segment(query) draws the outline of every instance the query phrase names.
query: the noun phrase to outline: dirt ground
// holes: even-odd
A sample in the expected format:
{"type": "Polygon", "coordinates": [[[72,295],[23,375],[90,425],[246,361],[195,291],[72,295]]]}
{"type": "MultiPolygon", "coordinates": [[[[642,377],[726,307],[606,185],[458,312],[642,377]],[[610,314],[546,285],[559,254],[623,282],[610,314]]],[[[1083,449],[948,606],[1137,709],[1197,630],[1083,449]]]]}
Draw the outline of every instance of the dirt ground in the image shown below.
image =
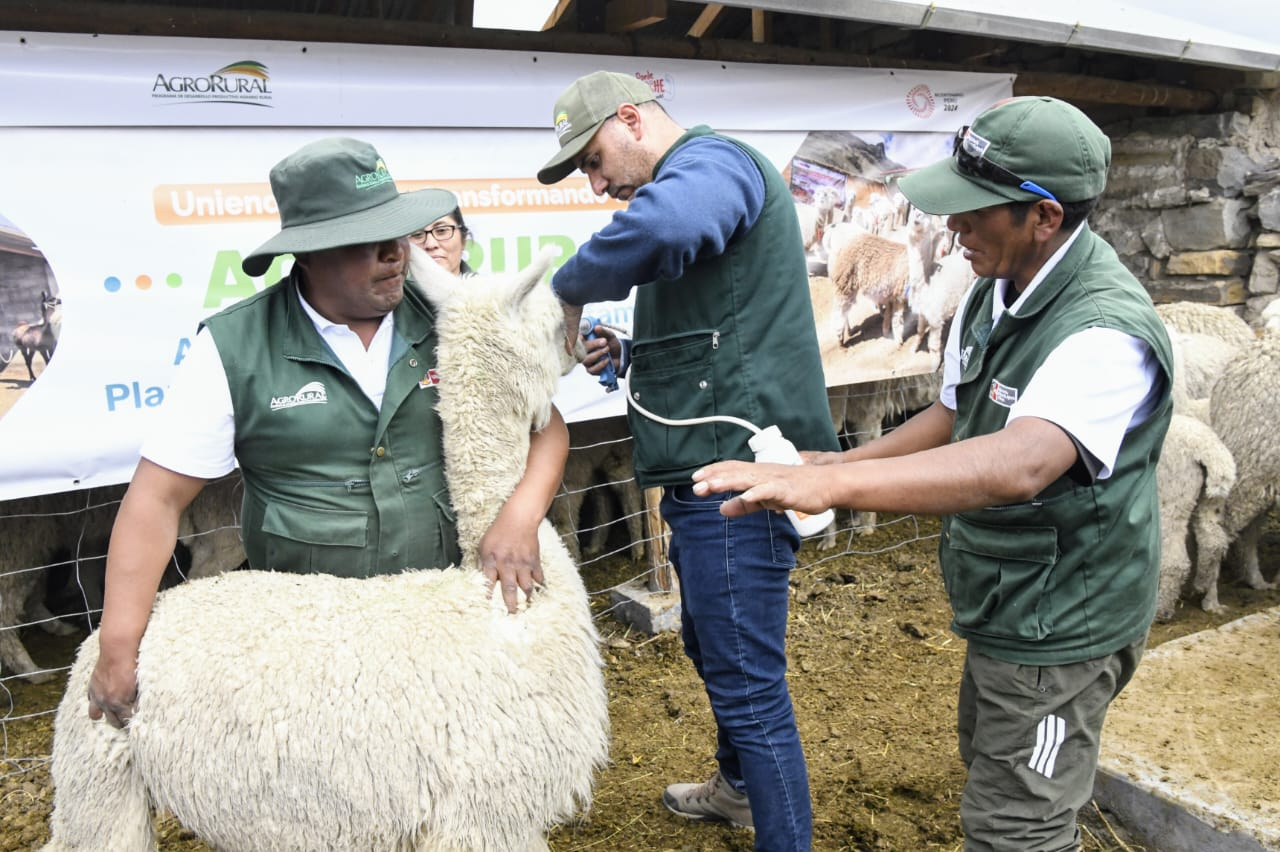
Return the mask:
{"type": "MultiPolygon", "coordinates": [[[[964,644],[948,631],[949,613],[936,563],[936,520],[883,517],[874,535],[852,537],[848,553],[831,559],[807,543],[795,572],[789,632],[790,684],[811,774],[816,850],[960,850],[958,799],[965,775],[955,747],[954,708],[964,644]]],[[[705,779],[713,770],[714,731],[706,696],[675,635],[637,636],[607,614],[607,589],[636,573],[632,563],[618,558],[587,564],[583,573],[600,615],[613,729],[612,763],[599,777],[592,810],[580,822],[555,829],[550,838],[552,850],[750,851],[752,834],[715,825],[685,821],[667,812],[658,801],[663,787],[672,781],[705,779]]],[[[46,839],[51,793],[47,768],[51,717],[19,718],[55,706],[61,684],[34,687],[11,680],[12,710],[0,689],[5,758],[0,775],[0,850],[27,850],[46,839]]],[[[1152,646],[1280,603],[1280,591],[1253,591],[1224,578],[1220,595],[1229,610],[1216,616],[1205,613],[1194,603],[1185,603],[1171,622],[1152,629],[1152,646]]],[[[1091,808],[1084,815],[1084,850],[1146,850],[1114,817],[1091,808]]],[[[78,638],[52,640],[31,633],[26,638],[38,662],[65,664],[78,638]]],[[[162,822],[162,850],[206,850],[171,820],[162,822]]],[[[1263,553],[1264,573],[1273,574],[1280,555],[1280,525],[1273,519],[1263,553]]],[[[1243,764],[1256,756],[1241,747],[1236,758],[1243,764]]],[[[1171,701],[1169,713],[1178,712],[1182,704],[1171,701]]]]}
{"type": "Polygon", "coordinates": [[[834,386],[870,381],[887,377],[931,372],[938,367],[940,354],[924,351],[913,320],[904,327],[905,340],[899,341],[882,336],[882,318],[876,306],[867,298],[859,296],[850,308],[847,319],[856,330],[848,346],[840,344],[840,330],[844,322],[830,280],[823,276],[811,276],[809,280],[823,371],[829,385],[834,386]]]}

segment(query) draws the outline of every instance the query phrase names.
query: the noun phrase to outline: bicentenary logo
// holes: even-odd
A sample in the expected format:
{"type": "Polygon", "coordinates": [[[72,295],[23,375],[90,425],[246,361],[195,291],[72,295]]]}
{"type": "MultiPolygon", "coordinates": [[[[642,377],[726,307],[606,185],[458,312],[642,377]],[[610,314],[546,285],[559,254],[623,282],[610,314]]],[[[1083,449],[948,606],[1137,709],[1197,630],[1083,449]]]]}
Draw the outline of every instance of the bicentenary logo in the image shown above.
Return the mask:
{"type": "Polygon", "coordinates": [[[919,84],[908,90],[905,101],[908,109],[919,118],[930,118],[935,110],[935,100],[930,88],[925,84],[919,84]]]}
{"type": "Polygon", "coordinates": [[[306,405],[327,403],[327,394],[324,383],[317,381],[306,384],[294,394],[271,398],[270,407],[272,411],[306,405]]]}
{"type": "Polygon", "coordinates": [[[214,103],[245,105],[271,108],[272,93],[269,87],[268,68],[258,61],[244,60],[229,64],[209,74],[201,76],[157,74],[152,89],[152,97],[169,105],[176,103],[185,104],[214,103]]]}

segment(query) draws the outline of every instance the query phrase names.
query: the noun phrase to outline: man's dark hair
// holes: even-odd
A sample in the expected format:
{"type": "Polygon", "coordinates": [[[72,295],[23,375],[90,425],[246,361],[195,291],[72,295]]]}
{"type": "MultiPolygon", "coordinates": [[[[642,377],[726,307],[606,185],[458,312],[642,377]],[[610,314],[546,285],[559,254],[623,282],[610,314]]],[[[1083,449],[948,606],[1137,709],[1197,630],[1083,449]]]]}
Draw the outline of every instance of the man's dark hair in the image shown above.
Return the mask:
{"type": "MultiPolygon", "coordinates": [[[[1058,202],[1063,210],[1062,231],[1068,231],[1072,230],[1088,217],[1096,206],[1099,199],[1096,197],[1075,202],[1058,202]]],[[[1031,208],[1038,201],[1027,201],[1025,202],[1013,202],[1009,204],[1011,216],[1015,224],[1023,224],[1031,208]]]]}

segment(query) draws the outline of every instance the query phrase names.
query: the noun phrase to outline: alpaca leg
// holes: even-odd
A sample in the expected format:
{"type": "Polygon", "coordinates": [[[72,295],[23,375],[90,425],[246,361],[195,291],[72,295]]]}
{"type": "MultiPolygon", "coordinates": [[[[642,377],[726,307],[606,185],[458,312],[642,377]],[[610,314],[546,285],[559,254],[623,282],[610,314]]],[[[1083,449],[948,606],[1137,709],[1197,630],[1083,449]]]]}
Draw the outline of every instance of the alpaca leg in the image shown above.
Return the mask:
{"type": "Polygon", "coordinates": [[[44,852],[71,850],[110,850],[122,852],[141,852],[155,849],[149,797],[131,757],[129,733],[88,718],[86,700],[88,679],[97,657],[96,635],[86,639],[55,718],[51,774],[55,789],[53,813],[50,820],[51,838],[44,852]]]}
{"type": "MultiPolygon", "coordinates": [[[[613,519],[611,517],[613,505],[608,496],[608,484],[601,483],[593,486],[589,489],[594,523],[584,549],[582,551],[583,555],[589,558],[594,558],[604,552],[613,519]]],[[[579,521],[578,526],[581,527],[581,511],[578,515],[579,521]]]]}
{"type": "Polygon", "coordinates": [[[1185,543],[1185,536],[1167,536],[1178,541],[1168,541],[1162,542],[1155,620],[1165,622],[1173,617],[1186,580],[1191,570],[1190,562],[1185,543]]]}
{"type": "Polygon", "coordinates": [[[1261,573],[1258,561],[1258,544],[1266,517],[1265,513],[1260,513],[1243,528],[1236,538],[1235,546],[1241,577],[1251,588],[1261,590],[1275,588],[1277,584],[1266,582],[1261,573]]]}
{"type": "Polygon", "coordinates": [[[877,522],[877,513],[868,511],[854,512],[853,525],[859,535],[869,535],[874,533],[877,522]]]}
{"type": "Polygon", "coordinates": [[[41,669],[30,656],[19,635],[19,625],[22,619],[22,607],[30,595],[34,586],[41,585],[38,581],[43,576],[42,572],[28,572],[17,574],[0,575],[0,669],[6,669],[17,673],[33,684],[46,683],[54,677],[51,673],[35,674],[41,669]]]}
{"type": "Polygon", "coordinates": [[[836,536],[838,524],[837,520],[833,518],[832,522],[823,530],[817,545],[818,550],[823,551],[827,551],[833,549],[836,545],[836,536]]]}
{"type": "Polygon", "coordinates": [[[1211,502],[1206,500],[1197,510],[1193,520],[1197,552],[1193,585],[1194,590],[1202,595],[1201,606],[1204,611],[1216,613],[1225,610],[1218,600],[1218,584],[1220,567],[1229,546],[1229,541],[1221,525],[1221,499],[1211,502]]]}
{"type": "Polygon", "coordinates": [[[576,564],[581,562],[581,551],[578,536],[578,523],[583,497],[581,492],[571,491],[557,496],[553,502],[549,515],[553,525],[576,564]]]}
{"type": "Polygon", "coordinates": [[[33,572],[39,575],[28,592],[25,603],[18,612],[49,635],[72,635],[76,633],[76,628],[67,623],[50,611],[46,605],[45,600],[48,595],[48,571],[33,572]]]}
{"type": "Polygon", "coordinates": [[[629,539],[631,543],[631,557],[633,562],[642,563],[646,557],[645,537],[643,524],[644,516],[643,494],[635,481],[622,482],[618,487],[619,496],[626,522],[629,539]]]}

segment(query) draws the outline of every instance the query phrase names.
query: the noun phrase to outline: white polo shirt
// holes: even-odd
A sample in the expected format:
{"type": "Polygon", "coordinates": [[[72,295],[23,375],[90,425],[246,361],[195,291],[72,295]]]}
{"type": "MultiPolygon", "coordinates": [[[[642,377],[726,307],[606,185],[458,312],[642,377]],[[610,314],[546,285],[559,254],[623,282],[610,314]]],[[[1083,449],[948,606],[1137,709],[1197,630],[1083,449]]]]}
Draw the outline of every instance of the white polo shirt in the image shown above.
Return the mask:
{"type": "MultiPolygon", "coordinates": [[[[141,456],[165,468],[188,476],[210,479],[229,473],[236,466],[234,416],[228,381],[214,339],[206,328],[201,328],[176,372],[141,449],[141,456]]],[[[298,293],[299,301],[324,342],[365,394],[379,410],[384,394],[394,329],[393,314],[385,315],[367,350],[357,334],[347,326],[324,318],[298,293]]]]}
{"type": "MultiPolygon", "coordinates": [[[[1099,480],[1109,478],[1125,434],[1150,416],[1158,399],[1160,366],[1155,353],[1145,341],[1118,330],[1096,327],[1073,334],[1052,351],[1010,408],[1006,424],[1020,417],[1037,417],[1057,424],[1097,463],[1088,465],[1099,480]]],[[[956,411],[956,387],[961,376],[960,343],[964,314],[974,290],[971,284],[954,316],[945,349],[941,403],[951,410],[956,411]]],[[[1084,229],[1082,222],[1063,246],[1054,253],[1011,306],[1005,307],[1005,297],[1013,293],[1011,280],[997,279],[992,307],[993,327],[1007,311],[1016,311],[1059,262],[1084,229]]]]}

